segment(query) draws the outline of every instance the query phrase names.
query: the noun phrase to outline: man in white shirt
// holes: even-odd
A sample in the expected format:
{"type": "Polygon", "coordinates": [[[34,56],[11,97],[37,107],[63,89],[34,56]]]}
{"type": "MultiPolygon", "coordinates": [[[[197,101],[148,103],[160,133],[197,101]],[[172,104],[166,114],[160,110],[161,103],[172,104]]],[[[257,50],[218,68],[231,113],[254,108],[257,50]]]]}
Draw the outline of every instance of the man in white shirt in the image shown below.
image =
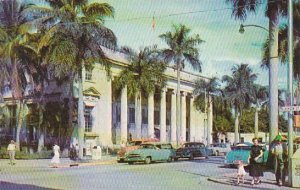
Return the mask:
{"type": "Polygon", "coordinates": [[[10,159],[10,164],[13,165],[15,164],[15,156],[16,146],[13,140],[11,140],[10,144],[9,144],[7,149],[10,159]]]}

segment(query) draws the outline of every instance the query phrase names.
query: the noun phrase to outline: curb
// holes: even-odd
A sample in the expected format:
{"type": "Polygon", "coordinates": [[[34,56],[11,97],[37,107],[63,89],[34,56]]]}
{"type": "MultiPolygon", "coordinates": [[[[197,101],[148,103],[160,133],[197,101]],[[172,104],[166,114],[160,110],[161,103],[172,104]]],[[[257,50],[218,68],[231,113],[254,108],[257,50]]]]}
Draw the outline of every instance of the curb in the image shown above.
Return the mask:
{"type": "MultiPolygon", "coordinates": [[[[78,163],[78,162],[66,164],[62,164],[57,166],[57,168],[67,168],[76,167],[89,166],[104,165],[115,164],[118,162],[115,160],[111,160],[107,161],[104,161],[94,162],[78,163]]],[[[52,166],[51,168],[53,168],[52,166]]]]}

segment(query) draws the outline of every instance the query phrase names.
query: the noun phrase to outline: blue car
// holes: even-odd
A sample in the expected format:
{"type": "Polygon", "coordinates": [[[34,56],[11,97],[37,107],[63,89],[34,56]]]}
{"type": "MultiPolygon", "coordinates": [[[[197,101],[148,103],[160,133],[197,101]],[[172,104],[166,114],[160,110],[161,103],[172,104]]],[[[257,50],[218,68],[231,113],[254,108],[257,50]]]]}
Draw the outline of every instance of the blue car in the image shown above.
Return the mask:
{"type": "MultiPolygon", "coordinates": [[[[236,164],[238,160],[243,161],[244,164],[248,163],[248,158],[250,154],[251,150],[252,143],[240,143],[235,146],[231,147],[231,151],[228,153],[227,154],[225,158],[225,164],[228,165],[232,166],[236,165],[236,164]]],[[[264,150],[263,159],[263,163],[266,163],[268,158],[268,151],[267,151],[265,146],[264,145],[260,145],[263,146],[263,152],[264,150]]]]}

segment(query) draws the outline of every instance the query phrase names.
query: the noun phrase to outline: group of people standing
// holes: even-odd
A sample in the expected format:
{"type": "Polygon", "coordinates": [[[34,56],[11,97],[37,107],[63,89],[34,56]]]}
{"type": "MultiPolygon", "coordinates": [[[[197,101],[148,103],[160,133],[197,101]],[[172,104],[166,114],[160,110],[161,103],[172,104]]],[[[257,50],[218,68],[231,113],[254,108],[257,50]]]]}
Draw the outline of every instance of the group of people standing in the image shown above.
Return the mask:
{"type": "MultiPolygon", "coordinates": [[[[285,142],[282,142],[282,137],[281,135],[277,135],[274,141],[271,143],[270,148],[268,162],[271,162],[267,165],[273,166],[274,171],[276,180],[278,186],[282,186],[285,181],[287,169],[288,153],[287,146],[285,142]]],[[[263,177],[263,171],[264,167],[262,165],[264,162],[263,154],[264,155],[262,146],[259,145],[257,137],[252,140],[253,144],[251,148],[250,154],[248,158],[249,171],[249,175],[253,178],[251,182],[251,185],[261,184],[261,177],[263,177]]],[[[239,162],[238,165],[238,178],[237,183],[239,183],[239,179],[241,178],[243,179],[246,173],[244,169],[245,165],[241,162],[239,162]]]]}

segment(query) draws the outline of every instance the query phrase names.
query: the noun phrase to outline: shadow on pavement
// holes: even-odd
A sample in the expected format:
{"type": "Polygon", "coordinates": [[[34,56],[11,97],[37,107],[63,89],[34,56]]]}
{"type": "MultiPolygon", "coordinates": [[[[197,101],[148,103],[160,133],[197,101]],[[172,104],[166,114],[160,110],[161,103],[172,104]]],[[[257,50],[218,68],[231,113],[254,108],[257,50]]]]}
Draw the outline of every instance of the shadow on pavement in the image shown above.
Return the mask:
{"type": "Polygon", "coordinates": [[[19,190],[17,189],[22,190],[57,190],[59,189],[54,189],[50,188],[40,187],[35,185],[25,184],[20,184],[8,182],[5,182],[1,181],[0,184],[0,189],[3,190],[19,190]]]}

